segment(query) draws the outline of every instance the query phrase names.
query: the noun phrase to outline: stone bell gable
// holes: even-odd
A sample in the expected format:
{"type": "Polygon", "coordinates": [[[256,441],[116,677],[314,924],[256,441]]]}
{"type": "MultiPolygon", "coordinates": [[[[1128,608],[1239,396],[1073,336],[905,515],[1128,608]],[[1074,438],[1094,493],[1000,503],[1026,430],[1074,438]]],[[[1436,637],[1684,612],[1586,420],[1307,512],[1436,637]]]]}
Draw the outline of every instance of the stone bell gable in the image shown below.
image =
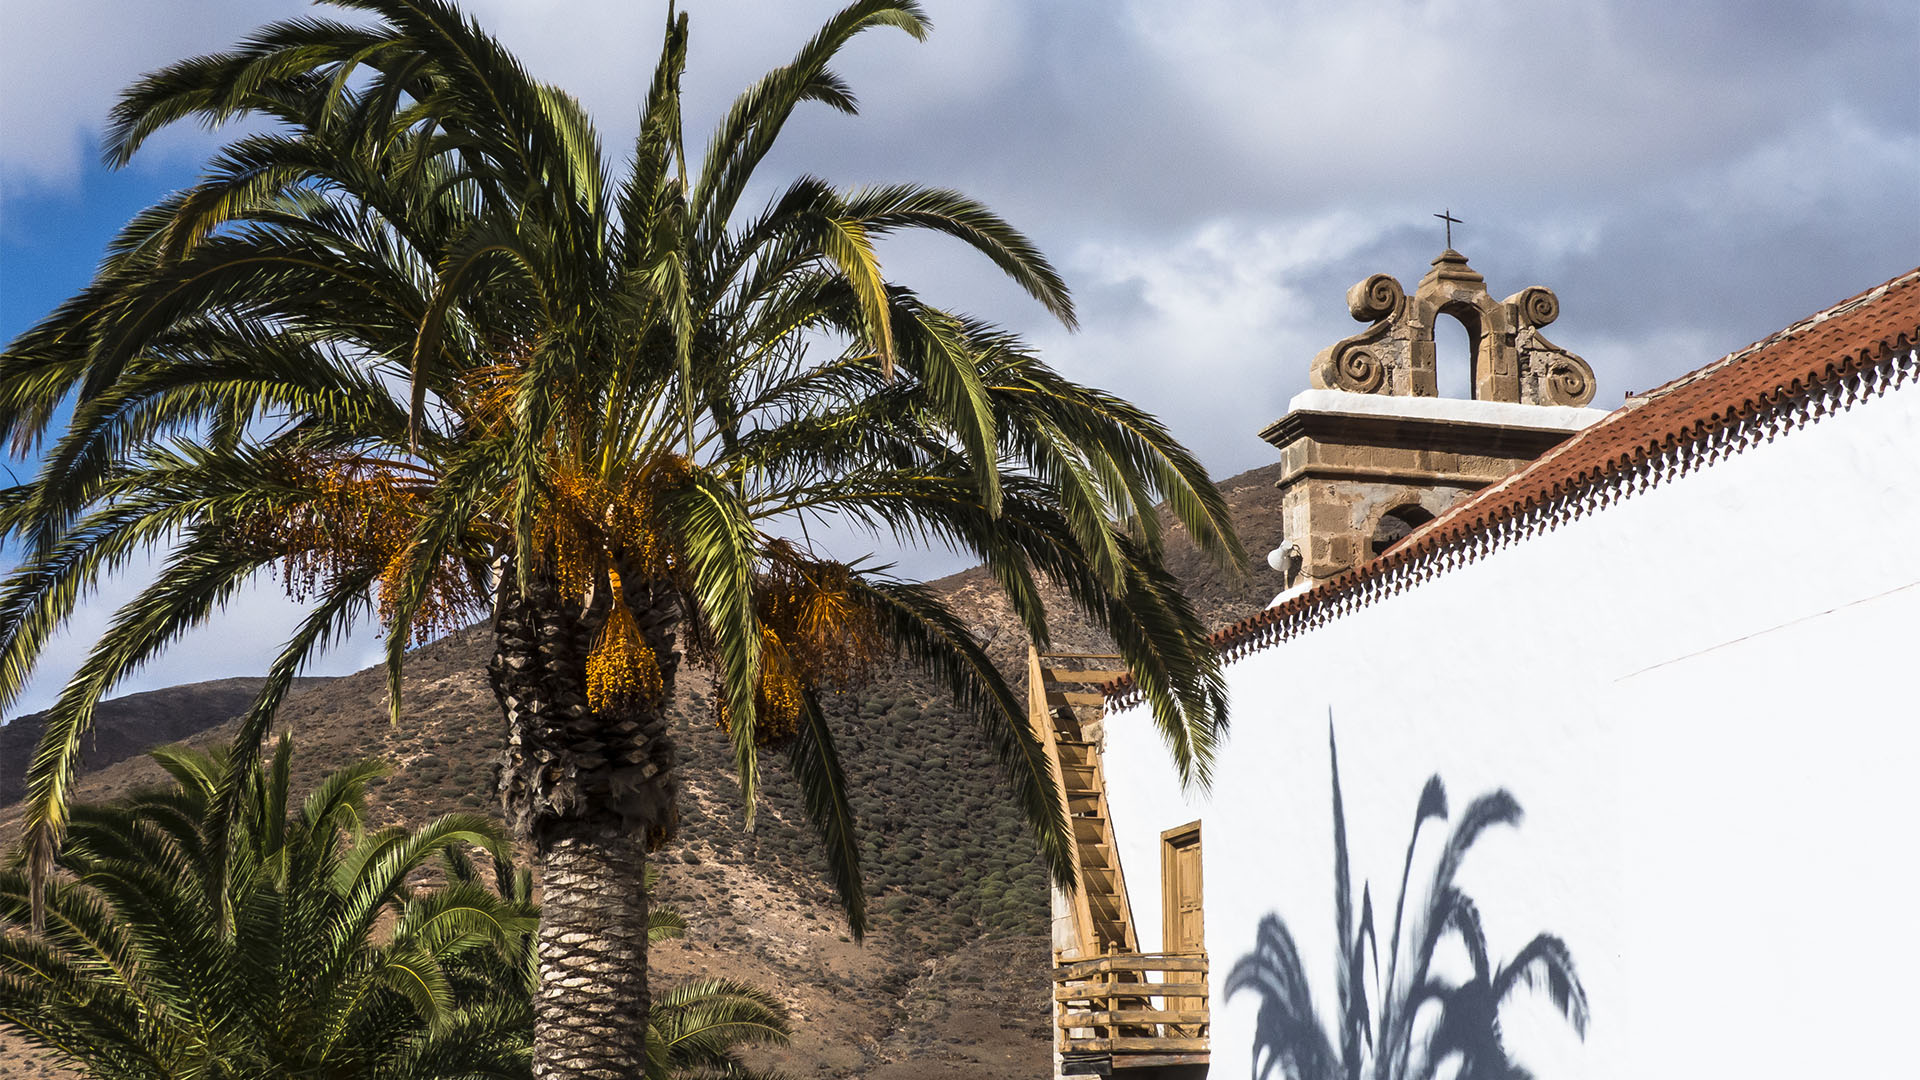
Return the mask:
{"type": "Polygon", "coordinates": [[[1439,255],[1410,297],[1394,277],[1376,273],[1348,290],[1347,305],[1354,318],[1373,324],[1317,353],[1310,366],[1311,389],[1295,397],[1287,414],[1260,433],[1282,453],[1283,534],[1268,559],[1289,589],[1304,588],[1350,570],[1383,553],[1464,498],[1509,476],[1605,414],[1585,407],[1595,396],[1595,375],[1585,360],[1549,341],[1540,330],[1559,317],[1559,300],[1551,290],[1536,285],[1497,301],[1463,255],[1449,247],[1439,255]],[[1444,316],[1463,324],[1470,339],[1472,400],[1439,398],[1434,330],[1444,316]]]}
{"type": "Polygon", "coordinates": [[[1348,289],[1347,305],[1354,318],[1374,325],[1321,351],[1313,360],[1311,378],[1314,388],[1395,396],[1436,397],[1437,389],[1435,332],[1439,316],[1452,316],[1466,328],[1471,342],[1473,399],[1533,405],[1585,406],[1594,398],[1593,370],[1583,359],[1553,344],[1540,331],[1559,317],[1559,300],[1550,289],[1535,285],[1498,302],[1488,293],[1483,276],[1471,268],[1462,254],[1450,248],[1436,258],[1410,298],[1392,275],[1376,274],[1348,289]]]}

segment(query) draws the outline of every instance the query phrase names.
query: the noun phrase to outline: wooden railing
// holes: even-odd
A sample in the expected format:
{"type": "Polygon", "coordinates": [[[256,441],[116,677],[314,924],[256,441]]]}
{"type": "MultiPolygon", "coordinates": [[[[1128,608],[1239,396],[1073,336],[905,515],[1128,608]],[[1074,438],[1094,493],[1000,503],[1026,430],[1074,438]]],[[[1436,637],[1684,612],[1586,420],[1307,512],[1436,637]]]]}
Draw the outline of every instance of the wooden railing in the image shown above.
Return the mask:
{"type": "Polygon", "coordinates": [[[1209,1049],[1208,960],[1204,953],[1172,954],[1121,953],[1084,960],[1059,962],[1055,969],[1056,1044],[1063,1055],[1109,1054],[1116,1069],[1125,1067],[1127,1058],[1147,1057],[1203,1061],[1209,1049]]]}

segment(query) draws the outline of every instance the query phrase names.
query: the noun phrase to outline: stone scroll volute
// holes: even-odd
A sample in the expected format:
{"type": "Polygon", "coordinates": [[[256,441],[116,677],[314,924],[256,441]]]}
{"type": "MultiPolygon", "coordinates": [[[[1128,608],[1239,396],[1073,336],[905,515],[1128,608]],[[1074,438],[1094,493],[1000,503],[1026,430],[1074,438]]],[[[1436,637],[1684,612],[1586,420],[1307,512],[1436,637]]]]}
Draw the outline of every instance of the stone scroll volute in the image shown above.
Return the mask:
{"type": "Polygon", "coordinates": [[[1554,293],[1545,287],[1533,286],[1509,298],[1504,303],[1515,315],[1515,348],[1520,359],[1522,376],[1520,402],[1527,404],[1566,406],[1586,406],[1593,399],[1596,387],[1593,370],[1582,358],[1557,346],[1540,333],[1539,328],[1553,322],[1559,315],[1559,303],[1554,293]]]}
{"type": "Polygon", "coordinates": [[[1375,325],[1322,351],[1314,359],[1310,378],[1315,388],[1367,393],[1405,394],[1404,390],[1394,389],[1392,375],[1405,354],[1405,343],[1392,336],[1401,323],[1406,301],[1405,291],[1394,277],[1377,273],[1348,289],[1347,299],[1350,312],[1357,321],[1372,321],[1375,325]]]}

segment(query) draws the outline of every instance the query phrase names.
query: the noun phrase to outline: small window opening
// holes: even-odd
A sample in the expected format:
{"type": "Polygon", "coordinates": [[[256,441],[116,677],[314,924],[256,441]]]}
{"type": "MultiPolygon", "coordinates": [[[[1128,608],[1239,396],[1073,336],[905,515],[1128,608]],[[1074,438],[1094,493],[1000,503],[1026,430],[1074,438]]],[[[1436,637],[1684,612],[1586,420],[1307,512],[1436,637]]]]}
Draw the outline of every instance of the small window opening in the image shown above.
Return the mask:
{"type": "Polygon", "coordinates": [[[1382,515],[1371,540],[1371,555],[1380,556],[1395,544],[1404,539],[1420,526],[1434,519],[1433,514],[1417,504],[1409,504],[1389,511],[1382,515]]]}

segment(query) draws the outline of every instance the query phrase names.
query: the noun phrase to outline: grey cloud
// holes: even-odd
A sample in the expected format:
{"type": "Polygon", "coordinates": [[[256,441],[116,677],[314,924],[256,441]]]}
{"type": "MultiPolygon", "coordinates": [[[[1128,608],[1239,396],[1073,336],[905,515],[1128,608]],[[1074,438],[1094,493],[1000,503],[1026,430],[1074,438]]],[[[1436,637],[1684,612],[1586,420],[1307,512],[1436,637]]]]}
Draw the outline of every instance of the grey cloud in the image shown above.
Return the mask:
{"type": "MultiPolygon", "coordinates": [[[[1034,235],[1066,272],[1081,301],[1083,332],[1069,336],[983,263],[938,240],[888,244],[889,267],[937,301],[1002,321],[1030,335],[1061,370],[1150,406],[1222,476],[1272,459],[1254,434],[1302,387],[1312,352],[1357,328],[1344,312],[1344,288],[1376,271],[1414,282],[1441,245],[1432,213],[1446,206],[1468,220],[1455,239],[1500,294],[1541,283],[1558,291],[1564,311],[1551,336],[1595,363],[1605,403],[1665,380],[1913,265],[1920,254],[1920,122],[1910,85],[1920,12],[1909,0],[1846,3],[1659,0],[1537,3],[1068,0],[928,0],[936,31],[924,45],[887,30],[857,41],[838,65],[864,103],[859,118],[814,108],[798,114],[767,175],[809,172],[852,184],[913,180],[960,188],[985,200],[1034,235]]],[[[313,10],[295,2],[208,1],[189,22],[171,5],[0,0],[9,32],[0,48],[0,191],[60,180],[120,85],[154,63],[227,44],[257,20],[313,10]]],[[[614,0],[475,0],[472,9],[540,74],[574,90],[598,118],[613,156],[631,136],[665,6],[614,0]]],[[[838,0],[686,0],[695,26],[687,81],[690,135],[700,139],[741,86],[793,52],[838,0]]],[[[906,563],[916,573],[952,568],[938,552],[906,563]]],[[[208,144],[189,134],[173,153],[208,144]]]]}

